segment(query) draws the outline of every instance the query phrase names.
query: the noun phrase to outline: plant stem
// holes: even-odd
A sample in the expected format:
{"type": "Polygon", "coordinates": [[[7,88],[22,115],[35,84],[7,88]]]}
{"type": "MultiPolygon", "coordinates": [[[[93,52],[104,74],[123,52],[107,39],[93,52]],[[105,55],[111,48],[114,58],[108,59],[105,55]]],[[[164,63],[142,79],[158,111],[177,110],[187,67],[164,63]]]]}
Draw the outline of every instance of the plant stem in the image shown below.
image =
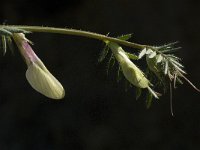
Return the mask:
{"type": "Polygon", "coordinates": [[[66,28],[60,28],[50,27],[36,26],[32,26],[14,25],[0,25],[0,28],[6,27],[7,28],[16,28],[26,30],[32,32],[39,32],[52,33],[65,34],[70,35],[81,36],[89,38],[97,39],[103,41],[108,41],[117,43],[125,46],[134,48],[138,49],[142,49],[146,47],[150,47],[147,45],[143,45],[126,41],[118,39],[118,38],[111,37],[101,34],[99,34],[91,32],[79,30],[66,28]]]}

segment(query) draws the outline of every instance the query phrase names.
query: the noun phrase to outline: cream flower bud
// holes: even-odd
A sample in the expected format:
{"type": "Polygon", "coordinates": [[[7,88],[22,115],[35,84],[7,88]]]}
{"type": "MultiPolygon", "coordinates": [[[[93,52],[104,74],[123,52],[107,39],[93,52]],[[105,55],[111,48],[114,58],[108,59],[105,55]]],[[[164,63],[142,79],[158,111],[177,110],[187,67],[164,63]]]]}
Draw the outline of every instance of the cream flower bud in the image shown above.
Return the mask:
{"type": "Polygon", "coordinates": [[[132,62],[126,54],[126,53],[118,44],[110,42],[106,42],[109,47],[112,51],[115,57],[119,63],[119,64],[122,69],[122,71],[125,77],[130,83],[139,88],[147,88],[152,95],[156,98],[158,98],[158,93],[157,93],[150,88],[151,83],[150,82],[145,76],[143,72],[132,62]]]}
{"type": "Polygon", "coordinates": [[[123,49],[119,45],[115,43],[109,42],[108,45],[112,51],[115,57],[119,63],[119,64],[122,69],[124,75],[129,82],[135,86],[141,88],[148,88],[150,84],[149,80],[145,77],[143,72],[130,60],[123,49]]]}
{"type": "Polygon", "coordinates": [[[26,72],[26,77],[31,86],[37,91],[47,97],[54,99],[62,99],[65,95],[65,91],[63,87],[59,81],[50,73],[43,63],[37,56],[32,49],[28,42],[29,42],[28,39],[26,39],[24,34],[20,33],[15,33],[14,35],[13,33],[13,38],[16,44],[19,49],[21,54],[24,58],[28,68],[26,72]]]}

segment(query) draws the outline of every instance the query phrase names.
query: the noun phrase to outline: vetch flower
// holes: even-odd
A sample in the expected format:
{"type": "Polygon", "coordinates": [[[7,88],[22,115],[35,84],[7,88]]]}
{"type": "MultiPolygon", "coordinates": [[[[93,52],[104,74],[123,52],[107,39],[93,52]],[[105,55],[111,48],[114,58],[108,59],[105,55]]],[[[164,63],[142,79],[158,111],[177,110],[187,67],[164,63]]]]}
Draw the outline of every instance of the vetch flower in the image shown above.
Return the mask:
{"type": "Polygon", "coordinates": [[[143,72],[130,60],[126,53],[122,48],[122,47],[115,43],[111,42],[106,42],[108,46],[112,51],[115,57],[119,63],[120,66],[125,77],[130,83],[139,88],[143,88],[141,89],[147,88],[152,95],[156,98],[158,98],[158,97],[157,93],[153,91],[150,87],[151,83],[150,82],[145,76],[143,72]]]}
{"type": "Polygon", "coordinates": [[[59,81],[50,73],[43,63],[34,52],[30,45],[29,46],[30,41],[27,39],[23,33],[14,33],[13,36],[13,38],[18,48],[26,63],[28,68],[26,72],[26,77],[31,86],[37,91],[47,97],[54,99],[62,99],[65,95],[65,91],[63,87],[59,81]]]}

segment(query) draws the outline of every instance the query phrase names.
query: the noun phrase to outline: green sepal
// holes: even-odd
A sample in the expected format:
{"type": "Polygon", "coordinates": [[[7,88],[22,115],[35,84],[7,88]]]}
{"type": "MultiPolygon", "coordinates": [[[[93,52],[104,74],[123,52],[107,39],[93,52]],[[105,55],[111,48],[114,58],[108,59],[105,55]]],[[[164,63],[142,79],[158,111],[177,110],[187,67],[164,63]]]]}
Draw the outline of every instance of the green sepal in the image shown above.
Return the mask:
{"type": "Polygon", "coordinates": [[[183,81],[178,77],[177,76],[176,80],[179,84],[183,84],[183,81]]]}
{"type": "Polygon", "coordinates": [[[118,82],[122,79],[122,75],[121,68],[119,65],[117,73],[117,82],[118,82]]]}
{"type": "Polygon", "coordinates": [[[98,62],[102,62],[106,57],[109,51],[109,47],[106,45],[100,53],[100,55],[98,59],[98,62]]]}
{"type": "Polygon", "coordinates": [[[132,34],[127,34],[123,35],[116,37],[121,40],[127,41],[128,40],[132,37],[132,34]]]}
{"type": "Polygon", "coordinates": [[[6,37],[6,41],[9,49],[10,49],[11,53],[14,54],[14,48],[15,50],[14,45],[12,41],[12,38],[10,37],[6,37]]]}
{"type": "Polygon", "coordinates": [[[0,28],[0,35],[8,36],[12,36],[12,33],[9,31],[3,28],[0,28]]]}
{"type": "Polygon", "coordinates": [[[171,63],[173,63],[180,67],[184,68],[184,66],[179,62],[177,62],[179,61],[171,58],[170,59],[171,63]]]}
{"type": "Polygon", "coordinates": [[[183,47],[170,48],[172,47],[160,50],[162,53],[170,53],[175,52],[183,47]]]}
{"type": "Polygon", "coordinates": [[[169,43],[158,47],[159,50],[163,50],[167,48],[171,48],[178,43],[180,42],[177,41],[175,42],[169,43]]]}
{"type": "Polygon", "coordinates": [[[137,60],[138,58],[138,56],[131,53],[126,52],[126,54],[129,58],[133,60],[137,60]]]}
{"type": "Polygon", "coordinates": [[[136,88],[135,93],[136,91],[136,99],[137,101],[140,97],[142,93],[142,89],[140,88],[136,88]]]}
{"type": "Polygon", "coordinates": [[[107,75],[109,71],[114,65],[115,63],[115,58],[112,53],[111,55],[107,65],[107,75]]]}
{"type": "Polygon", "coordinates": [[[146,106],[148,110],[150,108],[152,103],[153,97],[152,93],[151,93],[148,91],[146,99],[146,106]]]}
{"type": "Polygon", "coordinates": [[[166,75],[168,73],[169,67],[167,59],[165,62],[165,66],[164,73],[166,75]]]}
{"type": "Polygon", "coordinates": [[[7,51],[7,49],[6,36],[4,35],[1,36],[2,40],[2,45],[3,55],[5,55],[7,51]]]}
{"type": "Polygon", "coordinates": [[[127,80],[124,81],[125,87],[125,91],[126,93],[131,86],[132,88],[132,84],[127,80]]]}

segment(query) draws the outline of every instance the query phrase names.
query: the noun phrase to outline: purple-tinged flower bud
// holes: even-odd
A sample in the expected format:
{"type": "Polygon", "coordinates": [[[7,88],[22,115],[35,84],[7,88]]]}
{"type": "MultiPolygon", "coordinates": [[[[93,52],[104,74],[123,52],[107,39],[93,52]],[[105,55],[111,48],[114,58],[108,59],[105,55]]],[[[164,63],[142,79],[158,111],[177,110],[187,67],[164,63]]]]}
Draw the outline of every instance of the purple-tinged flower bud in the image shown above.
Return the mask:
{"type": "Polygon", "coordinates": [[[65,95],[65,91],[63,87],[59,81],[50,73],[43,63],[34,52],[30,45],[29,44],[30,41],[27,39],[23,33],[14,33],[13,36],[13,38],[21,54],[25,60],[26,63],[28,68],[26,72],[26,77],[31,86],[37,91],[42,94],[50,98],[55,99],[62,99],[65,95]]]}

